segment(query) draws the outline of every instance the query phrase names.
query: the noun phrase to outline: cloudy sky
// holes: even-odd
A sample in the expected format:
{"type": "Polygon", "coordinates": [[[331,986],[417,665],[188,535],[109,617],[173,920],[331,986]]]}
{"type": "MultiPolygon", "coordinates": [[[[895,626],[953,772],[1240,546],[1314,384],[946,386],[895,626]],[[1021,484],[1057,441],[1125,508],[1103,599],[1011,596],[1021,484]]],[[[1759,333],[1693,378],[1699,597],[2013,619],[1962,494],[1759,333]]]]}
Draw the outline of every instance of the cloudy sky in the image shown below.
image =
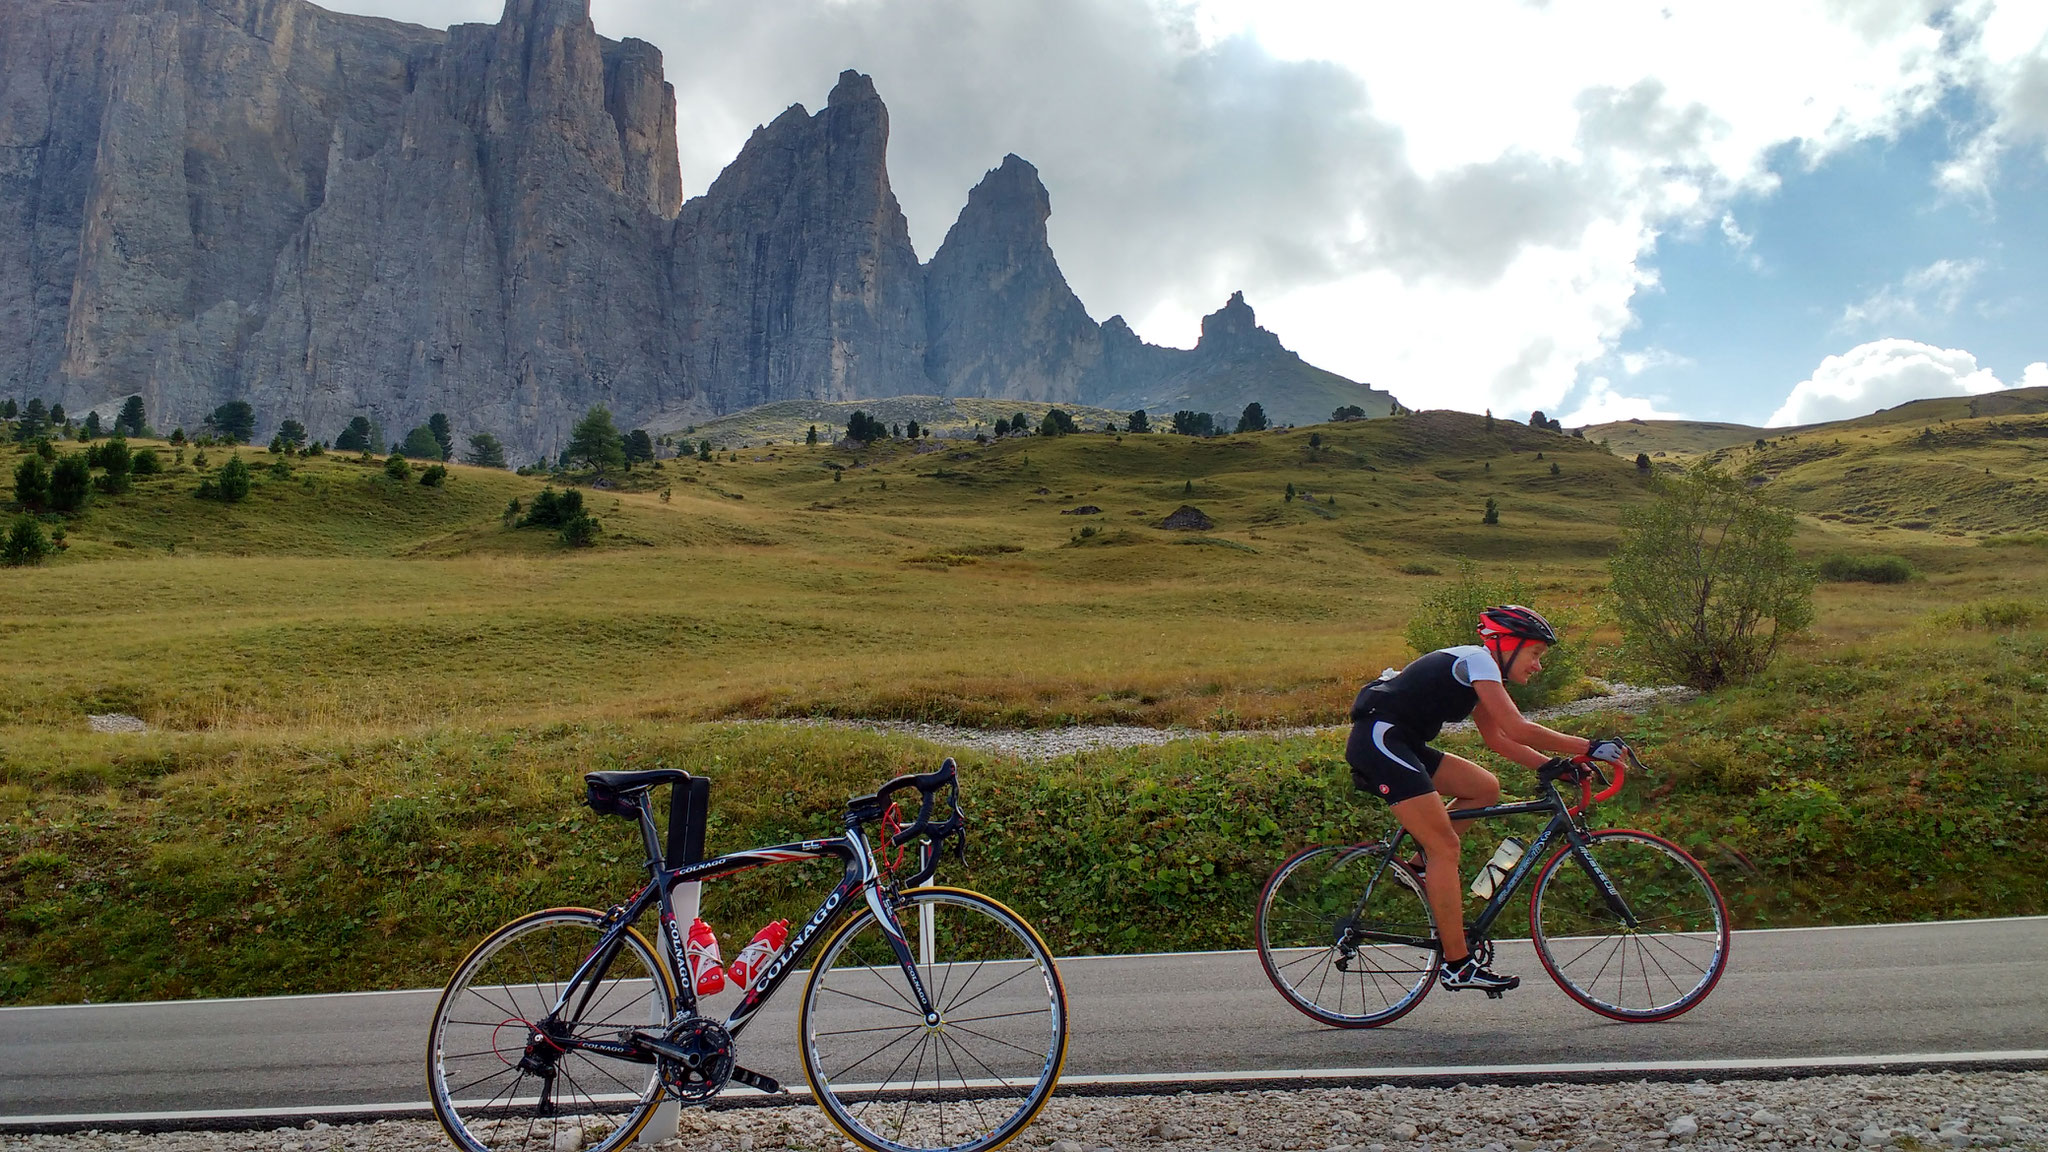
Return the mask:
{"type": "MultiPolygon", "coordinates": [[[[1859,414],[1912,398],[2048,382],[2048,2],[2014,0],[1461,0],[591,0],[598,31],[655,42],[677,89],[685,194],[699,194],[755,128],[794,102],[816,111],[842,67],[869,72],[892,112],[891,175],[921,257],[929,258],[980,176],[1012,151],[1036,164],[1053,197],[1052,243],[1070,283],[1097,319],[1120,313],[1153,342],[1191,345],[1202,315],[1242,288],[1265,325],[1312,362],[1390,390],[1411,406],[1548,412],[1574,424],[1640,415],[1784,424],[1859,414]]],[[[500,0],[333,0],[327,7],[434,23],[497,19],[500,0]]]]}

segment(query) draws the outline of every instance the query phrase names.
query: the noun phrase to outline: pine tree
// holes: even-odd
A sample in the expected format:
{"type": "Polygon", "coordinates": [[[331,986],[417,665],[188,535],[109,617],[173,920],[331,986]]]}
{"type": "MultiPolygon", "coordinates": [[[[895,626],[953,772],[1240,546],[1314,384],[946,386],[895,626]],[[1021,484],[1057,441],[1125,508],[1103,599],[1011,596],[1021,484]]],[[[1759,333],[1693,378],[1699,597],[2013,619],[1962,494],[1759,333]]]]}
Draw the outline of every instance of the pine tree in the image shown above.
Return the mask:
{"type": "Polygon", "coordinates": [[[626,464],[623,438],[615,426],[611,412],[602,406],[595,406],[589,410],[572,431],[568,454],[572,460],[579,460],[600,474],[611,468],[623,468],[626,464]]]}
{"type": "Polygon", "coordinates": [[[138,437],[144,434],[147,428],[144,402],[138,394],[128,397],[116,419],[114,429],[115,433],[138,437]]]}
{"type": "Polygon", "coordinates": [[[471,435],[469,439],[470,449],[465,458],[466,462],[474,466],[502,469],[506,467],[506,459],[504,447],[494,436],[487,432],[480,432],[471,435]]]}
{"type": "Polygon", "coordinates": [[[1149,433],[1149,415],[1143,408],[1134,410],[1130,415],[1128,426],[1130,433],[1149,433]]]}
{"type": "Polygon", "coordinates": [[[453,457],[454,447],[454,438],[449,420],[445,414],[438,412],[431,414],[427,427],[440,449],[439,460],[446,461],[453,457]]]}

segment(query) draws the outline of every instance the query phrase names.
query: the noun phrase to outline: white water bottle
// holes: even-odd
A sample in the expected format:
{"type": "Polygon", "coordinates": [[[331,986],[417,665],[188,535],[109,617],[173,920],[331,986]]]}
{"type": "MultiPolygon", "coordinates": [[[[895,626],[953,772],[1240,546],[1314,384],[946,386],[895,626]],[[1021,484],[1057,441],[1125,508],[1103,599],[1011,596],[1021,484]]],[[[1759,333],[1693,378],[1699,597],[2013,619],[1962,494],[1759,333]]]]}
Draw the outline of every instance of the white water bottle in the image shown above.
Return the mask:
{"type": "Polygon", "coordinates": [[[1481,899],[1490,899],[1500,883],[1510,875],[1525,852],[1525,846],[1511,835],[1503,840],[1487,863],[1480,869],[1470,887],[1471,894],[1481,899]]]}

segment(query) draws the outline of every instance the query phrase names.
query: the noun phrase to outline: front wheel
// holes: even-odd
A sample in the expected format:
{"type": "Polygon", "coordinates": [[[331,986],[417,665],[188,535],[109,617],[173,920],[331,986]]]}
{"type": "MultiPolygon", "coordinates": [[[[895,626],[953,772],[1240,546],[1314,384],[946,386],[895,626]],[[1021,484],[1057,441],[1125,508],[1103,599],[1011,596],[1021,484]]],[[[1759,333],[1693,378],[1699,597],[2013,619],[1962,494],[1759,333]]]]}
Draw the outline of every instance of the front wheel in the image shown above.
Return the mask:
{"type": "Polygon", "coordinates": [[[932,1023],[920,1011],[896,952],[872,909],[864,909],[830,938],[811,972],[799,1013],[802,1066],[815,1099],[840,1132],[872,1152],[981,1152],[999,1147],[1017,1135],[1041,1110],[1056,1085],[1068,1042],[1065,994],[1047,947],[1028,924],[1002,904],[972,891],[931,886],[901,893],[893,908],[937,1019],[932,1023]]]}
{"type": "Polygon", "coordinates": [[[1623,909],[1616,909],[1592,870],[1567,845],[1544,865],[1531,899],[1531,934],[1538,956],[1551,977],[1567,995],[1593,1011],[1621,1021],[1650,1022],[1671,1019],[1698,1005],[1713,989],[1726,968],[1731,938],[1726,903],[1702,867],[1685,850],[1659,837],[1639,831],[1609,830],[1593,833],[1585,851],[1617,893],[1623,909]]]}
{"type": "Polygon", "coordinates": [[[1431,991],[1439,955],[1433,916],[1416,877],[1401,863],[1388,861],[1380,844],[1309,848],[1284,861],[1267,881],[1257,909],[1256,949],[1270,982],[1291,1005],[1312,1018],[1334,1027],[1363,1028],[1384,1025],[1411,1011],[1431,991]]]}
{"type": "Polygon", "coordinates": [[[654,1065],[628,1062],[578,1048],[577,1040],[616,1041],[633,1027],[662,1027],[669,1020],[672,995],[666,971],[647,939],[628,928],[607,968],[566,1000],[567,982],[602,941],[602,916],[593,910],[566,908],[535,913],[507,923],[479,944],[459,965],[435,1009],[428,1042],[427,1075],[433,1109],[449,1137],[466,1152],[548,1152],[562,1148],[609,1152],[631,1141],[651,1118],[663,1091],[654,1065]]]}

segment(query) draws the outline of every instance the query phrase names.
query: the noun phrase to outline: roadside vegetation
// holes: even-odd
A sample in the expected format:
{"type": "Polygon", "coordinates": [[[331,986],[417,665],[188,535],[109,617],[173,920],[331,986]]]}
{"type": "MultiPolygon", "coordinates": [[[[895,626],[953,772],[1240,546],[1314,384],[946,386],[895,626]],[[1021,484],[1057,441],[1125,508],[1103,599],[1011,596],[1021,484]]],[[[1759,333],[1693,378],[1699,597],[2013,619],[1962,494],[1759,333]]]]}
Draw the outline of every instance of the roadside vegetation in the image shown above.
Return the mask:
{"type": "MultiPolygon", "coordinates": [[[[973,825],[968,866],[944,872],[1016,903],[1064,952],[1243,946],[1254,888],[1292,845],[1376,829],[1384,814],[1352,795],[1336,737],[1220,740],[1201,733],[1340,722],[1359,683],[1410,657],[1409,628],[1472,581],[1562,615],[1584,674],[1640,678],[1611,609],[1609,557],[1665,470],[1520,421],[1428,413],[1198,440],[1161,432],[939,440],[838,441],[708,451],[637,465],[524,476],[444,458],[393,477],[387,459],[355,452],[306,455],[129,436],[128,490],[106,491],[89,460],[85,503],[69,513],[0,499],[9,542],[25,521],[44,541],[40,558],[0,575],[0,1001],[19,1003],[438,984],[454,957],[501,918],[537,905],[615,900],[638,866],[631,828],[580,807],[583,770],[678,765],[714,778],[712,850],[825,832],[847,796],[950,751],[902,738],[732,720],[879,716],[1005,727],[1104,721],[1189,727],[1187,741],[1042,765],[961,752],[973,825]],[[91,734],[86,714],[138,715],[150,734],[91,734]],[[239,458],[249,474],[240,500],[199,498],[239,458]],[[593,522],[579,547],[549,516],[593,522]],[[1160,527],[1187,505],[1206,527],[1160,527]]],[[[1970,504],[1974,526],[1933,518],[1919,528],[1853,511],[1891,490],[1883,466],[1834,466],[1807,489],[1786,544],[1799,564],[1908,565],[1909,581],[1828,578],[1812,590],[1813,619],[1759,676],[1641,718],[1589,717],[1568,728],[1637,734],[1652,766],[1607,817],[1671,833],[1707,860],[1746,925],[2042,912],[2048,793],[2039,750],[2048,715],[2047,513],[2026,500],[1970,504]]],[[[1973,485],[1987,465],[2017,489],[2043,473],[2024,414],[1940,426],[1880,429],[1857,452],[1915,451],[1973,485]]],[[[814,898],[799,868],[714,884],[708,914],[730,941],[814,898]]],[[[1805,435],[1723,460],[1750,492],[1789,492],[1805,435]]],[[[0,446],[0,477],[42,455],[32,442],[0,446]]]]}

